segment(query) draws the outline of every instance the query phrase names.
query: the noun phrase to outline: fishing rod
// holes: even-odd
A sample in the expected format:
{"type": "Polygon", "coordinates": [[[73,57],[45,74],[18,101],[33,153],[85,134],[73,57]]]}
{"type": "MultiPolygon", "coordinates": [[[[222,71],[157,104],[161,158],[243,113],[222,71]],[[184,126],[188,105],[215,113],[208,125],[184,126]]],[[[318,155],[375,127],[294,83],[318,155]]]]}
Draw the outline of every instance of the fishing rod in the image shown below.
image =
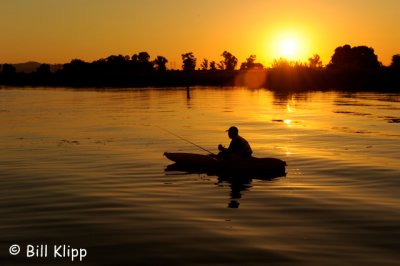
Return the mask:
{"type": "Polygon", "coordinates": [[[169,130],[164,128],[160,126],[155,126],[162,130],[182,140],[193,145],[198,148],[207,152],[211,154],[212,154],[214,153],[196,144],[191,141],[184,138],[178,135],[173,132],[169,131],[169,130]]]}

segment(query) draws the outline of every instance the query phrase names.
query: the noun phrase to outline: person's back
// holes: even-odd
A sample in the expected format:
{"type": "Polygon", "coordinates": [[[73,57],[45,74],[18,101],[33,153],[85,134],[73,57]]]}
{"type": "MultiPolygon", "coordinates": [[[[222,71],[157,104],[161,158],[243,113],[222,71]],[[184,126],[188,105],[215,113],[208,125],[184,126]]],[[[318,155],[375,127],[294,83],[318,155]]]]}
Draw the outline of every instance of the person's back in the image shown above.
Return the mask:
{"type": "Polygon", "coordinates": [[[228,148],[224,148],[221,144],[217,147],[221,151],[219,155],[219,156],[226,159],[243,159],[250,158],[252,154],[252,150],[248,142],[242,137],[238,135],[238,130],[236,127],[232,126],[226,131],[228,131],[228,135],[231,140],[230,144],[228,148]]]}

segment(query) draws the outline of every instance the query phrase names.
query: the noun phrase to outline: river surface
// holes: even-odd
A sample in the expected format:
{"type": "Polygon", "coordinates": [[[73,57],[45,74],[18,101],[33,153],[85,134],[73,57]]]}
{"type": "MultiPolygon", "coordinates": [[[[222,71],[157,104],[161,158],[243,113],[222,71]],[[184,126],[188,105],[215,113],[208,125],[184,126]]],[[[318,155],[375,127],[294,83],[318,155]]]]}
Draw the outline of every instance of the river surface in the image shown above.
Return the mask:
{"type": "Polygon", "coordinates": [[[87,255],[79,265],[372,265],[400,265],[400,93],[374,93],[312,92],[299,94],[281,95],[262,89],[204,87],[192,88],[189,96],[184,88],[167,89],[81,90],[54,88],[2,88],[0,94],[0,265],[71,265],[71,258],[31,256],[26,252],[28,246],[49,245],[62,245],[86,249],[87,255]],[[251,145],[255,156],[280,158],[287,162],[286,176],[268,180],[255,179],[241,183],[205,174],[164,171],[169,162],[163,155],[164,151],[206,153],[166,131],[171,132],[215,153],[218,143],[229,145],[225,130],[235,124],[251,145]],[[20,245],[20,255],[9,255],[9,248],[15,244],[20,245]]]}

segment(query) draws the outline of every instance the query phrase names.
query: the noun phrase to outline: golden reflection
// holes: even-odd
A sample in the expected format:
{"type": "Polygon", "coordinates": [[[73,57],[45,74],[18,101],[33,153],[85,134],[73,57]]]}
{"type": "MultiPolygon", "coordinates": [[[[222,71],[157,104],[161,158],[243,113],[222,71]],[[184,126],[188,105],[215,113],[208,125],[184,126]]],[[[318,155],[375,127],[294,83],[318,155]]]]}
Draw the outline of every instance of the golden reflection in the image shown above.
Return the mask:
{"type": "Polygon", "coordinates": [[[260,70],[249,70],[247,71],[242,72],[236,77],[235,81],[235,85],[238,86],[244,86],[253,89],[257,89],[263,87],[265,83],[267,76],[267,75],[266,71],[260,70]]]}
{"type": "Polygon", "coordinates": [[[283,121],[286,125],[291,126],[292,126],[292,120],[288,119],[286,119],[283,121]]]}

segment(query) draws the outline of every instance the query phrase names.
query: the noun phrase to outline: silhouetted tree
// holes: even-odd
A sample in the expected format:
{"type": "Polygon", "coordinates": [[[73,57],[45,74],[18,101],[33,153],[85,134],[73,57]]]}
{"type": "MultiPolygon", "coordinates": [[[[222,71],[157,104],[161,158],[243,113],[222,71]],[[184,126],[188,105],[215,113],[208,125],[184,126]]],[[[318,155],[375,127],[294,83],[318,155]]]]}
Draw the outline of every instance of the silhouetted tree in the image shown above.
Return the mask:
{"type": "Polygon", "coordinates": [[[126,61],[126,60],[125,56],[121,55],[112,55],[108,57],[107,56],[106,61],[109,64],[115,65],[113,66],[119,65],[123,65],[126,61]]]}
{"type": "Polygon", "coordinates": [[[150,58],[150,55],[146,52],[141,52],[138,54],[134,54],[131,59],[133,62],[138,63],[145,63],[149,62],[150,58]]]}
{"type": "Polygon", "coordinates": [[[204,59],[201,65],[201,70],[207,70],[209,66],[209,63],[207,59],[204,59]]]}
{"type": "Polygon", "coordinates": [[[160,71],[165,71],[167,70],[166,65],[168,61],[165,57],[161,56],[157,56],[155,60],[153,62],[156,67],[157,70],[160,71]]]}
{"type": "Polygon", "coordinates": [[[150,55],[146,52],[140,52],[138,55],[138,61],[141,63],[148,63],[150,59],[150,55]]]}
{"type": "Polygon", "coordinates": [[[5,77],[11,77],[15,75],[16,73],[16,69],[13,65],[9,64],[4,64],[2,68],[2,75],[5,77]]]}
{"type": "Polygon", "coordinates": [[[63,65],[62,73],[62,77],[64,78],[67,83],[67,84],[78,85],[86,84],[90,71],[90,64],[82,60],[78,59],[74,59],[69,63],[67,63],[63,65]]]}
{"type": "Polygon", "coordinates": [[[87,65],[88,63],[82,60],[78,59],[72,59],[70,63],[66,63],[72,66],[80,66],[87,65]]]}
{"type": "Polygon", "coordinates": [[[149,72],[154,70],[154,61],[152,62],[150,62],[150,55],[146,52],[139,52],[138,54],[134,54],[132,57],[131,63],[132,63],[134,71],[145,72],[149,72]]]}
{"type": "Polygon", "coordinates": [[[271,67],[275,69],[281,69],[294,67],[294,63],[293,62],[289,62],[287,59],[283,58],[278,58],[280,59],[274,59],[273,63],[272,63],[271,67]]]}
{"type": "Polygon", "coordinates": [[[234,70],[236,68],[238,61],[238,59],[230,53],[226,51],[224,51],[221,56],[225,57],[224,58],[223,62],[225,71],[226,70],[234,70]]]}
{"type": "Polygon", "coordinates": [[[220,70],[225,70],[225,65],[223,60],[222,60],[217,64],[217,68],[220,70]]]}
{"type": "Polygon", "coordinates": [[[42,64],[37,68],[36,72],[37,74],[45,76],[46,75],[50,75],[51,73],[50,65],[48,64],[42,64]]]}
{"type": "Polygon", "coordinates": [[[309,61],[308,66],[311,68],[322,68],[323,66],[323,64],[321,60],[319,55],[318,54],[314,54],[313,57],[308,58],[308,63],[309,61]]]}
{"type": "Polygon", "coordinates": [[[182,59],[183,63],[182,67],[184,71],[194,71],[196,66],[196,59],[193,54],[194,53],[190,52],[188,53],[182,54],[182,59]]]}
{"type": "Polygon", "coordinates": [[[395,54],[397,55],[393,55],[392,58],[392,59],[390,67],[398,69],[400,69],[400,54],[395,54]]]}
{"type": "Polygon", "coordinates": [[[256,56],[254,55],[250,55],[250,57],[246,59],[246,62],[243,62],[241,65],[240,69],[243,70],[251,68],[254,63],[256,59],[256,56]]]}
{"type": "Polygon", "coordinates": [[[240,68],[241,70],[258,69],[262,69],[265,67],[260,63],[256,63],[256,55],[250,55],[250,57],[245,60],[247,61],[242,63],[240,68]]]}
{"type": "Polygon", "coordinates": [[[375,49],[364,46],[357,46],[352,48],[350,45],[344,45],[344,46],[336,48],[334,54],[331,59],[330,63],[328,65],[329,68],[344,69],[374,69],[379,68],[381,64],[377,59],[377,57],[374,52],[375,49]]]}
{"type": "Polygon", "coordinates": [[[216,62],[215,61],[211,61],[210,64],[210,70],[214,71],[217,70],[216,66],[216,62]]]}
{"type": "Polygon", "coordinates": [[[41,65],[37,67],[36,71],[31,74],[32,81],[36,83],[38,85],[42,85],[49,84],[53,81],[52,77],[53,77],[51,70],[51,68],[49,64],[41,64],[41,65]]]}
{"type": "Polygon", "coordinates": [[[89,64],[89,63],[86,62],[82,60],[78,59],[74,59],[70,61],[72,62],[63,65],[63,69],[66,71],[75,72],[83,74],[83,73],[87,68],[89,64]]]}
{"type": "MultiPolygon", "coordinates": [[[[132,56],[114,55],[90,63],[77,59],[63,65],[62,69],[52,73],[49,64],[41,64],[34,73],[17,73],[14,65],[6,64],[0,67],[0,84],[9,84],[19,86],[36,86],[49,85],[87,87],[97,86],[102,87],[186,86],[199,85],[233,86],[244,83],[248,86],[265,86],[273,90],[286,91],[300,91],[312,88],[321,89],[329,89],[333,88],[350,90],[367,89],[389,89],[398,90],[400,86],[400,54],[393,55],[390,67],[382,67],[373,49],[365,46],[352,47],[348,45],[336,48],[328,66],[324,69],[319,54],[309,58],[307,63],[294,62],[281,58],[274,61],[271,68],[265,71],[232,71],[237,67],[238,59],[226,50],[222,54],[223,60],[210,62],[205,58],[199,68],[207,71],[195,71],[197,61],[192,52],[182,55],[182,67],[184,71],[167,71],[166,65],[168,61],[164,56],[158,56],[152,61],[148,52],[141,52],[132,56]],[[155,73],[155,69],[163,72],[155,73]],[[219,69],[229,71],[215,71],[219,69]]],[[[240,66],[240,70],[259,69],[264,69],[263,65],[256,62],[256,55],[251,55],[240,66]]]]}
{"type": "Polygon", "coordinates": [[[351,53],[352,55],[352,50],[351,46],[346,44],[345,46],[339,47],[336,48],[333,55],[332,54],[331,60],[328,65],[328,67],[333,68],[337,68],[345,66],[348,66],[350,62],[352,62],[353,59],[351,53]]]}
{"type": "Polygon", "coordinates": [[[16,69],[13,65],[9,64],[4,64],[1,71],[0,80],[3,82],[7,83],[11,82],[11,83],[15,81],[16,77],[16,69]]]}

